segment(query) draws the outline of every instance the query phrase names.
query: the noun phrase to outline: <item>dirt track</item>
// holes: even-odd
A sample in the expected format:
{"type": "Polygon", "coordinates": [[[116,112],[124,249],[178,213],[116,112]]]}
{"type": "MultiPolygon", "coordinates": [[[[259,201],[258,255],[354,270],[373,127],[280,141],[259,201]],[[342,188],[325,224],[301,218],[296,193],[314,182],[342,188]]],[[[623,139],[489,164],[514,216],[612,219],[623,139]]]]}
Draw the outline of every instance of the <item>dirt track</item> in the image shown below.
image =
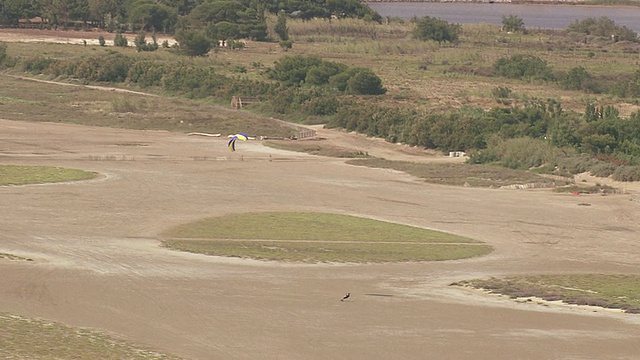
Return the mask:
{"type": "Polygon", "coordinates": [[[86,182],[0,188],[0,251],[33,258],[34,262],[0,260],[0,311],[103,330],[148,347],[194,359],[635,359],[640,353],[640,317],[604,311],[516,302],[447,285],[456,280],[509,274],[559,272],[637,273],[639,264],[640,202],[630,201],[632,195],[576,196],[540,191],[491,190],[428,185],[403,173],[344,165],[343,161],[265,148],[258,142],[245,142],[235,154],[227,150],[225,140],[161,132],[133,131],[59,124],[37,124],[0,120],[0,164],[38,164],[80,168],[101,173],[100,179],[86,182]],[[368,265],[292,265],[210,257],[169,251],[160,247],[155,236],[168,227],[204,217],[229,213],[266,210],[325,211],[359,215],[442,230],[486,241],[497,249],[491,256],[471,260],[427,263],[368,265]],[[338,301],[345,292],[352,292],[352,301],[338,301]],[[593,206],[577,206],[584,201],[593,206]]]}

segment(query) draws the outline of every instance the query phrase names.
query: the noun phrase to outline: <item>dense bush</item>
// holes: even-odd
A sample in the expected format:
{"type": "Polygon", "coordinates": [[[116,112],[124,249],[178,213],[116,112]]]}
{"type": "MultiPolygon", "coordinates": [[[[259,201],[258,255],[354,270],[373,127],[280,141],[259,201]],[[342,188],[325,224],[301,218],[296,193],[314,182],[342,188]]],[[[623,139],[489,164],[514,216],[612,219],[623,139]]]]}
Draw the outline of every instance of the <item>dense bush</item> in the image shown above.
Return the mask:
{"type": "Polygon", "coordinates": [[[502,15],[502,30],[510,32],[521,32],[525,33],[526,30],[523,19],[521,17],[513,15],[506,16],[502,15]]]}
{"type": "Polygon", "coordinates": [[[121,34],[123,33],[117,32],[114,38],[114,46],[121,47],[127,47],[128,45],[128,41],[126,37],[121,34]]]}
{"type": "Polygon", "coordinates": [[[347,93],[357,95],[380,95],[386,93],[387,89],[382,86],[382,80],[371,70],[367,68],[349,68],[346,72],[349,76],[347,83],[347,93]]]}
{"type": "Polygon", "coordinates": [[[158,44],[156,39],[154,35],[152,38],[153,41],[149,43],[149,42],[146,41],[146,36],[144,32],[139,32],[134,40],[134,44],[138,52],[143,51],[154,51],[158,49],[158,44]]]}
{"type": "Polygon", "coordinates": [[[505,167],[524,170],[540,166],[551,163],[556,163],[558,159],[567,156],[570,150],[556,147],[542,139],[536,139],[528,137],[517,138],[504,140],[497,138],[484,150],[472,154],[469,162],[476,163],[488,163],[496,162],[505,167]]]}
{"type": "Polygon", "coordinates": [[[176,33],[176,39],[179,45],[180,51],[184,54],[189,56],[194,57],[206,56],[210,50],[212,46],[210,39],[202,32],[193,31],[187,30],[181,30],[176,33]]]}
{"type": "Polygon", "coordinates": [[[151,61],[137,61],[130,66],[127,76],[128,81],[139,85],[143,87],[158,86],[162,86],[162,79],[165,72],[165,66],[151,61]]]}
{"type": "Polygon", "coordinates": [[[27,72],[38,73],[42,73],[46,70],[53,64],[57,62],[57,60],[51,58],[45,57],[39,55],[34,57],[28,58],[23,61],[22,66],[23,70],[27,72]]]}
{"type": "Polygon", "coordinates": [[[640,181],[640,166],[621,166],[616,169],[612,177],[614,180],[621,181],[640,181]]]}
{"type": "Polygon", "coordinates": [[[507,58],[501,58],[496,61],[493,66],[495,74],[498,76],[517,79],[538,80],[543,80],[548,81],[554,79],[551,69],[548,65],[547,62],[535,56],[526,54],[517,54],[507,58]]]}
{"type": "Polygon", "coordinates": [[[562,88],[568,90],[579,90],[587,92],[597,93],[601,92],[598,83],[596,83],[591,75],[585,68],[580,66],[581,67],[574,67],[569,70],[569,72],[560,77],[559,81],[562,88]]]}
{"type": "Polygon", "coordinates": [[[0,43],[0,65],[4,62],[8,55],[7,54],[7,45],[3,43],[0,43]]]}
{"type": "Polygon", "coordinates": [[[105,56],[97,56],[82,58],[77,63],[74,76],[87,81],[96,82],[124,82],[127,77],[129,67],[133,61],[129,58],[123,55],[116,53],[105,56]]]}
{"type": "Polygon", "coordinates": [[[332,115],[336,113],[340,105],[338,99],[334,96],[326,95],[328,96],[316,97],[308,100],[303,103],[301,108],[304,113],[311,115],[324,116],[328,116],[332,115]]]}
{"type": "Polygon", "coordinates": [[[445,42],[454,42],[458,40],[458,35],[460,31],[460,26],[456,24],[452,24],[440,19],[427,16],[420,19],[415,20],[416,26],[412,33],[413,37],[416,39],[424,41],[431,40],[436,41],[440,43],[445,42]]]}
{"type": "Polygon", "coordinates": [[[311,69],[319,67],[323,64],[323,60],[317,56],[309,56],[296,55],[292,56],[286,56],[275,62],[274,68],[269,71],[268,74],[269,78],[277,80],[292,86],[298,86],[304,83],[308,73],[311,69]]]}
{"type": "Polygon", "coordinates": [[[640,71],[636,71],[634,74],[624,79],[622,79],[612,86],[612,88],[610,92],[614,95],[624,98],[636,98],[640,97],[640,71]]]}
{"type": "Polygon", "coordinates": [[[294,86],[311,85],[320,86],[327,85],[341,92],[357,95],[377,95],[386,93],[386,89],[382,85],[382,81],[374,72],[367,68],[354,67],[350,68],[343,64],[333,62],[325,61],[316,56],[309,56],[296,55],[292,56],[285,56],[274,64],[276,65],[268,73],[269,78],[283,82],[286,86],[294,86]]]}
{"type": "Polygon", "coordinates": [[[623,40],[635,42],[638,42],[638,35],[636,33],[625,26],[619,26],[612,20],[606,17],[602,17],[598,19],[590,18],[581,20],[577,20],[569,24],[567,29],[568,31],[582,34],[608,38],[614,35],[619,40],[623,40]]]}

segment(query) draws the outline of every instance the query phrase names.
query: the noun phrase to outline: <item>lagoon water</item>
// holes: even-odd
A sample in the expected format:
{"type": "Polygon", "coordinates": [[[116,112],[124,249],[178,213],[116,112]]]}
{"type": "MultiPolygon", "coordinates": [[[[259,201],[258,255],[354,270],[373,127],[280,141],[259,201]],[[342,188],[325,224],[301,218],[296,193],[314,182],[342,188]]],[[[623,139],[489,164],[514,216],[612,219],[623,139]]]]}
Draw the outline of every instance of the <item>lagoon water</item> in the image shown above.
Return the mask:
{"type": "Polygon", "coordinates": [[[500,25],[502,21],[502,16],[516,15],[522,18],[526,28],[565,29],[572,22],[589,18],[608,17],[619,25],[623,25],[640,34],[640,7],[615,7],[572,5],[531,5],[496,3],[463,3],[413,2],[409,3],[403,2],[373,2],[367,4],[382,16],[398,17],[408,20],[415,16],[419,18],[427,16],[435,17],[451,23],[467,24],[472,23],[488,23],[500,25]]]}

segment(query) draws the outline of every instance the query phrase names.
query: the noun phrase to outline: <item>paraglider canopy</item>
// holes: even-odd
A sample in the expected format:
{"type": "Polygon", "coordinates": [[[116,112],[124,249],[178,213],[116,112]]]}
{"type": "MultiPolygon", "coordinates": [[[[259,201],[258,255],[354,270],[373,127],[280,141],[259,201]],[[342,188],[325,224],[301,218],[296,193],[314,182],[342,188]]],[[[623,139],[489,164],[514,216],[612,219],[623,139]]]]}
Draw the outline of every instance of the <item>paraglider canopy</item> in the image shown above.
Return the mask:
{"type": "Polygon", "coordinates": [[[228,147],[232,152],[236,151],[235,144],[237,140],[240,140],[245,141],[248,139],[248,135],[244,133],[240,132],[233,135],[228,136],[230,139],[228,143],[228,147]]]}

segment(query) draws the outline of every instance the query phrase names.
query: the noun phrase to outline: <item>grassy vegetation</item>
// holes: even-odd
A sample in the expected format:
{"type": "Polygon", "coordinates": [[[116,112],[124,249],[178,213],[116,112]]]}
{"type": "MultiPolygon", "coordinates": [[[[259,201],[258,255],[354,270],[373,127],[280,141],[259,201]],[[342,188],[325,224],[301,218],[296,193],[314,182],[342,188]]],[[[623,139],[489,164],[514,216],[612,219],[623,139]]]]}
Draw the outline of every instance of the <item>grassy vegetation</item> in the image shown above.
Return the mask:
{"type": "Polygon", "coordinates": [[[383,262],[406,261],[429,261],[468,258],[486,254],[491,251],[491,247],[474,240],[450,234],[403,225],[344,215],[317,213],[268,212],[231,215],[206,219],[169,230],[162,235],[164,245],[173,249],[213,255],[298,262],[383,262]]]}
{"type": "Polygon", "coordinates": [[[14,260],[23,261],[27,261],[30,259],[19,256],[13,254],[0,252],[0,261],[1,259],[14,260]]]}
{"type": "Polygon", "coordinates": [[[43,183],[48,183],[72,181],[86,180],[94,178],[96,174],[92,172],[88,172],[80,170],[46,166],[7,165],[0,165],[0,186],[13,185],[19,185],[43,183]]]}
{"type": "Polygon", "coordinates": [[[0,358],[7,359],[118,359],[144,360],[153,359],[159,360],[164,359],[179,359],[178,357],[162,354],[137,347],[133,345],[98,332],[70,327],[60,324],[38,319],[31,319],[18,316],[0,313],[0,358]]]}
{"type": "Polygon", "coordinates": [[[264,142],[264,145],[274,148],[284,150],[302,152],[314,155],[341,158],[367,158],[370,156],[367,152],[359,150],[323,144],[322,141],[303,141],[272,140],[264,142]]]}
{"type": "Polygon", "coordinates": [[[551,179],[543,177],[534,173],[510,169],[498,166],[490,165],[475,165],[459,163],[433,164],[429,164],[400,161],[392,161],[383,159],[374,158],[370,159],[360,159],[348,160],[347,163],[355,165],[391,169],[404,172],[423,179],[427,182],[432,183],[447,185],[469,186],[476,187],[497,187],[516,184],[546,184],[550,187],[565,185],[565,182],[551,179]]]}
{"type": "Polygon", "coordinates": [[[242,129],[251,135],[281,137],[287,137],[297,133],[293,128],[285,126],[281,123],[245,112],[241,112],[203,101],[166,97],[149,96],[134,94],[124,94],[111,91],[103,91],[80,86],[67,86],[20,79],[5,75],[0,77],[0,106],[2,106],[2,119],[70,123],[95,126],[103,126],[133,129],[164,130],[182,132],[234,133],[242,129]]]}
{"type": "Polygon", "coordinates": [[[515,299],[535,297],[550,301],[561,301],[568,304],[597,306],[607,308],[620,309],[630,313],[640,313],[640,275],[634,275],[573,274],[575,275],[550,275],[522,276],[502,278],[481,279],[459,282],[451,285],[466,286],[487,290],[492,293],[505,295],[515,299]]]}

